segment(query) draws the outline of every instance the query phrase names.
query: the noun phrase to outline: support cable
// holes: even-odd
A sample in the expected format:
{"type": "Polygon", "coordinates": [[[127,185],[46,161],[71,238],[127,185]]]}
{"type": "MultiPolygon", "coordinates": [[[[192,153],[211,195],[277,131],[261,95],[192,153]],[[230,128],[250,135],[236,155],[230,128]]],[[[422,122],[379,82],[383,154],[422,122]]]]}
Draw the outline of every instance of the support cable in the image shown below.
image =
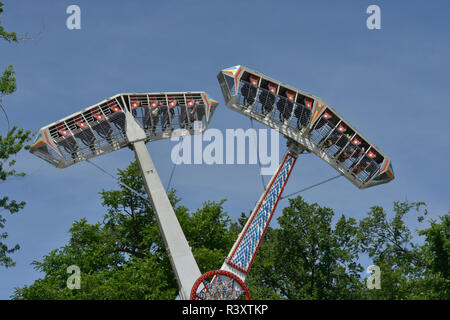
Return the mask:
{"type": "Polygon", "coordinates": [[[171,185],[171,183],[175,169],[177,165],[174,163],[170,174],[168,184],[166,188],[166,192],[169,192],[169,189],[171,185]]]}
{"type": "Polygon", "coordinates": [[[8,126],[8,133],[10,130],[10,123],[9,118],[6,112],[6,111],[3,106],[1,102],[1,95],[0,97],[0,107],[2,110],[5,116],[8,126]]]}
{"type": "MultiPolygon", "coordinates": [[[[257,147],[257,161],[259,166],[260,172],[260,175],[263,188],[264,192],[266,189],[266,185],[264,180],[264,176],[261,173],[262,171],[262,167],[260,161],[259,154],[259,150],[257,147]]],[[[250,117],[251,127],[253,129],[254,129],[253,122],[253,118],[250,117]]]]}
{"type": "MultiPolygon", "coordinates": [[[[177,165],[175,161],[175,163],[173,165],[169,178],[168,184],[166,188],[166,192],[168,193],[169,191],[169,187],[170,189],[171,184],[175,169],[177,165]]],[[[182,140],[181,144],[185,143],[184,142],[184,140],[185,136],[182,136],[182,140]]],[[[178,152],[178,156],[179,158],[179,154],[178,152]]]]}
{"type": "Polygon", "coordinates": [[[141,198],[146,201],[149,201],[149,198],[141,193],[132,188],[126,184],[122,182],[112,174],[108,172],[102,168],[98,165],[94,163],[88,159],[86,159],[86,162],[90,163],[92,165],[102,172],[111,177],[122,186],[124,187],[133,193],[137,196],[141,198]]]}
{"type": "Polygon", "coordinates": [[[281,200],[289,197],[294,195],[308,190],[323,184],[329,182],[342,176],[343,176],[343,174],[339,174],[339,175],[333,177],[322,181],[318,183],[312,185],[302,189],[298,191],[287,195],[280,198],[281,200]]]}

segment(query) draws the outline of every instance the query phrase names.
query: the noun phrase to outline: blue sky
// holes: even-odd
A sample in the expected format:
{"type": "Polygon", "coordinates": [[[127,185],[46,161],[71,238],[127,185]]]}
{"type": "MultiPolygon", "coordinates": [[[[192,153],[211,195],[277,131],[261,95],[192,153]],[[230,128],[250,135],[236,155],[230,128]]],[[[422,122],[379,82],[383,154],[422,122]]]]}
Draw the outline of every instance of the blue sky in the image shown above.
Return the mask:
{"type": "MultiPolygon", "coordinates": [[[[392,209],[392,203],[399,200],[426,201],[431,219],[449,211],[449,179],[450,135],[448,131],[450,84],[449,4],[445,1],[188,1],[39,1],[3,1],[5,12],[1,17],[1,24],[8,30],[31,35],[33,39],[14,44],[0,41],[0,71],[12,63],[15,68],[18,88],[14,94],[3,99],[11,123],[35,131],[45,125],[120,92],[205,91],[220,103],[210,126],[219,129],[251,127],[248,119],[226,108],[216,77],[222,68],[241,64],[322,98],[392,159],[396,178],[391,183],[360,191],[344,179],[338,179],[302,194],[307,201],[334,208],[336,214],[362,218],[373,204],[392,209]],[[66,8],[73,3],[81,7],[81,30],[68,30],[66,8]],[[372,3],[381,7],[381,30],[368,30],[366,9],[372,3]]],[[[112,179],[85,162],[63,170],[57,169],[26,152],[17,155],[17,169],[27,172],[27,176],[0,184],[0,194],[28,202],[26,208],[14,216],[7,216],[8,244],[21,244],[21,249],[13,256],[18,266],[0,270],[0,299],[8,299],[14,288],[31,283],[41,276],[29,263],[65,244],[69,237],[67,232],[74,220],[86,217],[91,224],[100,221],[104,213],[98,191],[117,187],[112,179]]],[[[184,205],[195,211],[206,200],[228,199],[224,208],[234,218],[251,210],[262,192],[258,165],[182,165],[177,168],[172,182],[184,205]]],[[[287,194],[335,175],[335,171],[314,155],[300,155],[285,190],[287,194]]],[[[170,155],[174,142],[160,141],[147,145],[163,182],[167,184],[172,166],[170,155]]],[[[93,160],[110,172],[127,166],[134,153],[124,149],[93,160]]],[[[273,224],[288,200],[282,200],[276,210],[273,224]]],[[[413,214],[409,220],[412,229],[421,227],[413,214]]],[[[0,131],[6,132],[6,121],[0,117],[0,131]]]]}

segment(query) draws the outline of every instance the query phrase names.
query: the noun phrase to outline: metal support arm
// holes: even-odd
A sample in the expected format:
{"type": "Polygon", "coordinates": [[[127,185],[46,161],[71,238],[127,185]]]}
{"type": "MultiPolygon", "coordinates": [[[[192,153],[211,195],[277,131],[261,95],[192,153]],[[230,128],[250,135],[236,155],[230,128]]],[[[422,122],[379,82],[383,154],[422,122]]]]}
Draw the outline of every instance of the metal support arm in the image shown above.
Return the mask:
{"type": "Polygon", "coordinates": [[[134,151],[144,182],[145,188],[148,194],[159,226],[178,285],[180,289],[180,299],[189,299],[192,287],[201,274],[175,213],[164,188],[145,144],[145,133],[128,111],[126,114],[127,131],[126,129],[127,137],[134,151]]]}
{"type": "Polygon", "coordinates": [[[298,154],[303,152],[303,148],[299,144],[292,140],[288,140],[288,150],[285,155],[275,174],[272,177],[267,188],[259,200],[220,270],[216,270],[206,273],[199,278],[192,289],[191,294],[191,299],[229,299],[234,300],[244,296],[250,300],[250,295],[244,283],[254,258],[275,210],[294,165],[298,154]],[[208,283],[205,278],[212,278],[212,280],[208,283]]]}
{"type": "Polygon", "coordinates": [[[239,277],[244,282],[263,237],[272,217],[294,165],[298,155],[301,151],[296,143],[291,140],[288,144],[289,149],[286,153],[279,167],[276,172],[272,177],[266,190],[258,201],[247,222],[230,252],[221,269],[227,271],[231,272],[239,277]]]}

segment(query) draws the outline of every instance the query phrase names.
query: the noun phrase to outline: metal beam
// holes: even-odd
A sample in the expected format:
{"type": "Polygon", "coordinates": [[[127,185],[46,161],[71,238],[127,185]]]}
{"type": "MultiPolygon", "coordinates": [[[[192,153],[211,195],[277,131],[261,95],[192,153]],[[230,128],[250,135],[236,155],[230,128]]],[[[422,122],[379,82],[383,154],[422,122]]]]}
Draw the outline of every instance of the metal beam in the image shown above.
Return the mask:
{"type": "Polygon", "coordinates": [[[180,291],[180,299],[189,299],[192,287],[201,274],[188,243],[164,188],[145,144],[145,132],[139,125],[129,112],[126,112],[127,131],[126,131],[127,137],[132,147],[144,181],[145,188],[147,192],[155,214],[167,251],[180,291]]]}

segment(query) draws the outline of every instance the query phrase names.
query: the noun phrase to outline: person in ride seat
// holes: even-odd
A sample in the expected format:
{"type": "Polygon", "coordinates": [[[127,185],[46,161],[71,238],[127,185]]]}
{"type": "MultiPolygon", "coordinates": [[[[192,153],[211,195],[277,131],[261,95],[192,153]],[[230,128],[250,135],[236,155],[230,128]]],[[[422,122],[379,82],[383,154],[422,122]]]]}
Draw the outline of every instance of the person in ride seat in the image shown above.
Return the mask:
{"type": "Polygon", "coordinates": [[[345,125],[342,121],[326,140],[324,143],[324,147],[327,148],[331,147],[332,145],[336,145],[339,149],[335,151],[335,155],[346,145],[350,137],[350,136],[347,131],[347,125],[345,125]]]}
{"type": "MultiPolygon", "coordinates": [[[[305,103],[306,97],[303,97],[297,104],[296,102],[296,107],[294,111],[294,115],[297,119],[296,123],[297,127],[297,129],[300,129],[304,127],[308,124],[311,114],[311,104],[309,104],[309,108],[305,103]]],[[[318,130],[321,127],[317,127],[318,130]]]]}
{"type": "Polygon", "coordinates": [[[372,176],[378,169],[379,168],[379,164],[376,160],[377,155],[375,151],[371,148],[364,156],[359,163],[355,168],[353,171],[354,174],[358,174],[363,171],[365,171],[368,173],[368,177],[372,176]]]}
{"type": "Polygon", "coordinates": [[[176,101],[170,101],[168,106],[166,105],[161,105],[160,109],[162,130],[164,131],[167,128],[171,129],[171,121],[174,117],[175,113],[174,108],[176,105],[176,101]],[[170,115],[170,119],[169,121],[169,117],[170,115]]]}
{"type": "Polygon", "coordinates": [[[329,137],[325,140],[324,145],[325,148],[328,148],[332,146],[336,143],[342,138],[343,134],[336,130],[334,130],[329,137]]]}
{"type": "Polygon", "coordinates": [[[241,93],[243,97],[244,107],[245,108],[251,105],[255,102],[257,93],[257,90],[259,78],[255,76],[252,75],[250,78],[250,83],[244,82],[243,81],[243,85],[241,89],[241,93]]]}
{"type": "Polygon", "coordinates": [[[355,168],[353,171],[353,173],[357,175],[358,174],[363,171],[367,170],[371,166],[372,160],[366,156],[364,156],[364,157],[360,162],[355,168]]]}
{"type": "Polygon", "coordinates": [[[95,152],[95,144],[96,140],[94,134],[88,127],[86,123],[81,117],[80,115],[79,115],[75,117],[75,121],[77,128],[77,129],[73,131],[74,136],[81,141],[84,145],[89,147],[92,152],[95,152]]]}
{"type": "Polygon", "coordinates": [[[344,162],[348,159],[353,158],[351,159],[356,159],[361,155],[364,153],[365,149],[363,146],[363,148],[359,148],[356,146],[352,144],[349,144],[339,156],[338,159],[340,162],[344,162]]]}
{"type": "Polygon", "coordinates": [[[159,105],[158,101],[154,100],[150,100],[150,104],[146,109],[145,107],[144,124],[144,128],[146,129],[151,128],[152,133],[155,133],[156,127],[158,123],[159,119],[159,111],[160,113],[159,105]]]}
{"type": "Polygon", "coordinates": [[[288,94],[288,92],[286,92],[287,99],[280,97],[278,102],[277,104],[277,108],[280,113],[279,116],[280,121],[288,121],[292,113],[293,107],[293,95],[288,94]]]}
{"type": "Polygon", "coordinates": [[[261,94],[259,96],[259,101],[261,104],[261,111],[265,117],[267,115],[273,110],[274,102],[275,104],[275,99],[276,87],[273,85],[269,83],[269,91],[267,90],[262,90],[261,94]]]}
{"type": "Polygon", "coordinates": [[[181,128],[185,128],[188,124],[189,122],[189,129],[192,129],[192,123],[194,122],[195,118],[195,113],[197,109],[197,107],[199,103],[198,101],[191,100],[187,102],[186,106],[182,108],[180,116],[180,124],[181,128]]]}

